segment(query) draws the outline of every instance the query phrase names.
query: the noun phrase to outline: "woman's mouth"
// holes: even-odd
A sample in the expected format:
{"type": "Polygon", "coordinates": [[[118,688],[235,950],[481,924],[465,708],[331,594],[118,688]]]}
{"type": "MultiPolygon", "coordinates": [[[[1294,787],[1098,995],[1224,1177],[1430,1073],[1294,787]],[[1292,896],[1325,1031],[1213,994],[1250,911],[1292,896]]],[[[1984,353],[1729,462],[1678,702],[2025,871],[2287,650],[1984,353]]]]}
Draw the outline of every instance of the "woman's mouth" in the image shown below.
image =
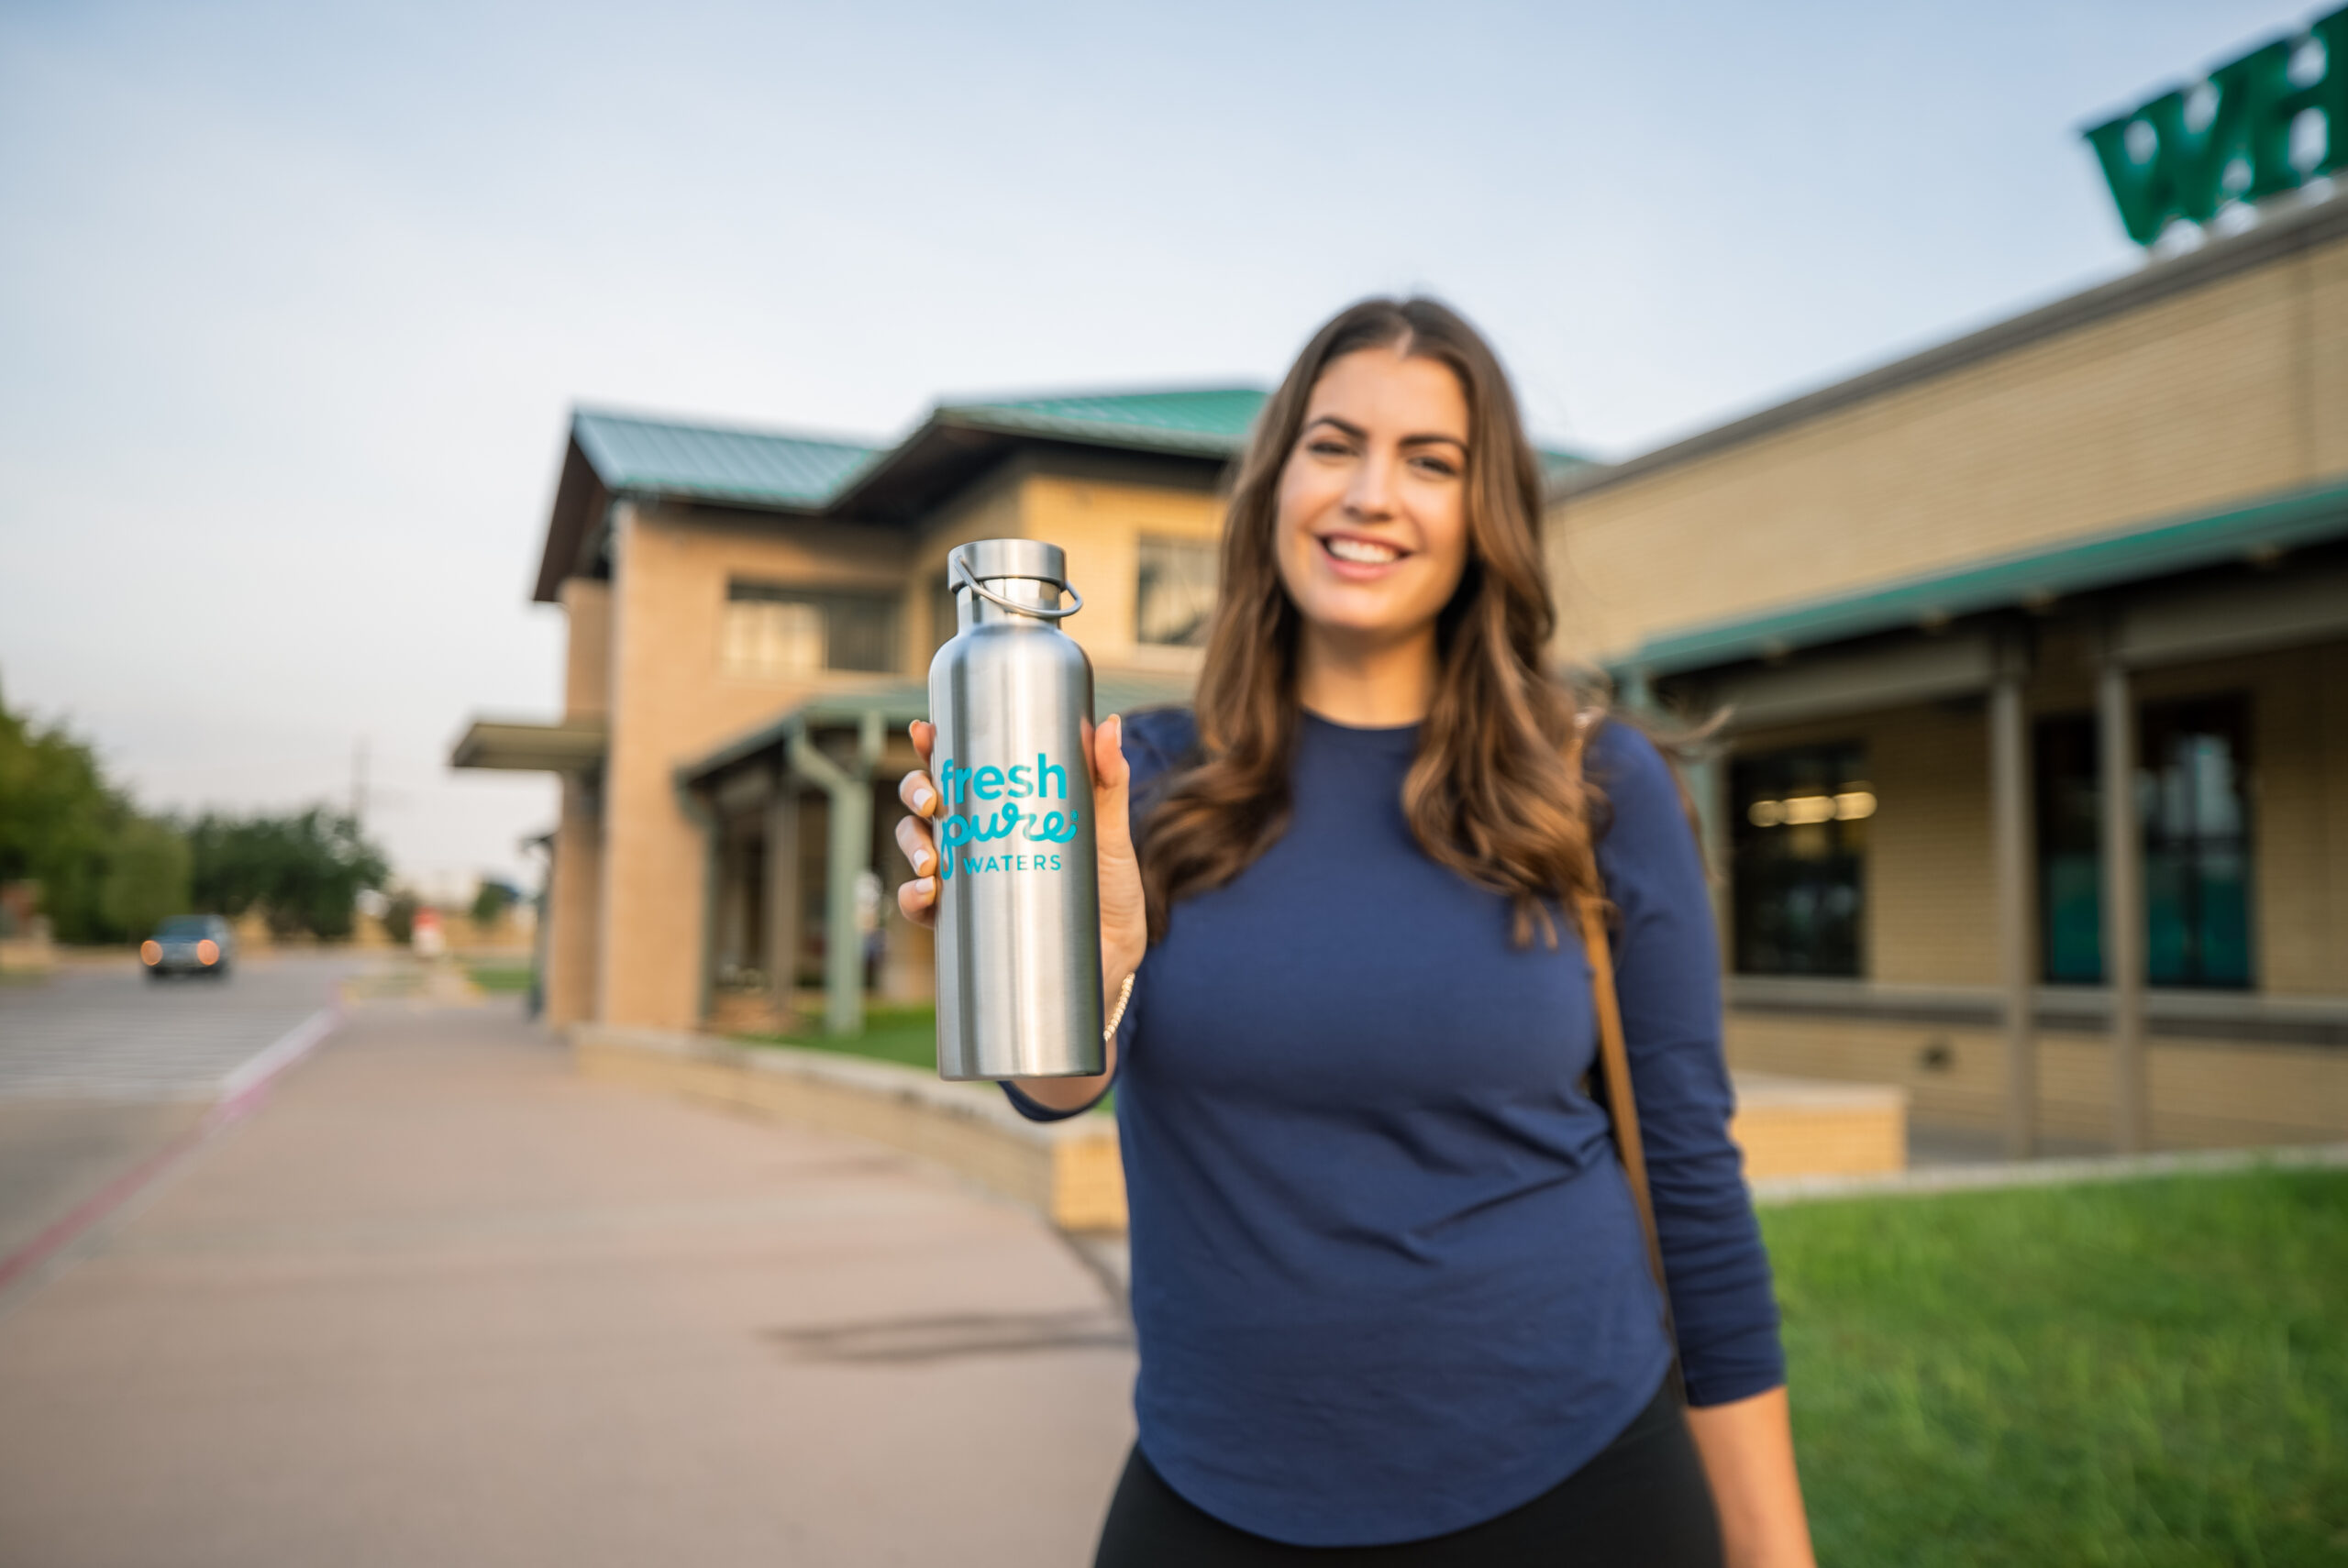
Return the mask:
{"type": "Polygon", "coordinates": [[[1402,558],[1408,553],[1382,541],[1353,536],[1323,536],[1319,541],[1324,557],[1338,569],[1340,575],[1348,577],[1379,575],[1402,558]]]}

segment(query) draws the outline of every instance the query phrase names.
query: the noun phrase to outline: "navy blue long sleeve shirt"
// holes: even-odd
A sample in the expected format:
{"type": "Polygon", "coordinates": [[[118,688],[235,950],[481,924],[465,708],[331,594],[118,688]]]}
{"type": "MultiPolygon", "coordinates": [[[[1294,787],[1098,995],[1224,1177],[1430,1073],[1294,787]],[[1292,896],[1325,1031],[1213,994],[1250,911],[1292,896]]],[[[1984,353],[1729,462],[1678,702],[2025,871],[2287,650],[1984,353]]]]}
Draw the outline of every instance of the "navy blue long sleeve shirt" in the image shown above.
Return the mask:
{"type": "MultiPolygon", "coordinates": [[[[1306,714],[1293,773],[1294,818],[1282,836],[1231,884],[1181,900],[1142,966],[1121,1036],[1117,1109],[1128,1192],[1140,1448],[1179,1494],[1236,1527],[1296,1545],[1365,1545],[1425,1538],[1492,1518],[1547,1490],[1607,1446],[1656,1391],[1671,1354],[1633,1201],[1600,1107],[1581,1086],[1597,1051],[1589,970],[1568,919],[1557,945],[1512,945],[1511,902],[1428,858],[1411,834],[1400,801],[1418,729],[1351,729],[1306,714]]],[[[1617,910],[1616,978],[1685,1375],[1693,1404],[1732,1401],[1780,1385],[1782,1362],[1769,1271],[1727,1125],[1733,1100],[1722,1054],[1716,936],[1697,850],[1665,760],[1642,734],[1607,723],[1591,739],[1586,768],[1605,796],[1597,855],[1617,910]]],[[[1193,741],[1187,712],[1137,714],[1124,731],[1138,816],[1193,741]]],[[[1052,1114],[1013,1090],[1028,1115],[1052,1114]]]]}

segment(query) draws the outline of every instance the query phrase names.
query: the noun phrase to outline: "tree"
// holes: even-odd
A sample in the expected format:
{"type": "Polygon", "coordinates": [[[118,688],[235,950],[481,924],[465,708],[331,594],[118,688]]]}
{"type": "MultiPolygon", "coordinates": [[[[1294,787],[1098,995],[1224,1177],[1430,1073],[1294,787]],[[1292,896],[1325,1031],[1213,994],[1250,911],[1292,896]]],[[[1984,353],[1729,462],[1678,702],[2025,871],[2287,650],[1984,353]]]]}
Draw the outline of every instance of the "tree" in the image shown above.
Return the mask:
{"type": "Polygon", "coordinates": [[[187,907],[187,849],[170,823],[139,813],[126,794],[109,783],[94,749],[61,723],[42,726],[0,703],[0,881],[28,880],[40,885],[42,907],[61,941],[85,943],[118,941],[144,934],[156,920],[187,907]]]}
{"type": "Polygon", "coordinates": [[[484,877],[480,881],[476,896],[471,910],[471,917],[477,930],[486,931],[497,924],[507,910],[519,901],[521,895],[512,884],[497,878],[484,877]]]}
{"type": "Polygon", "coordinates": [[[394,943],[403,946],[409,944],[413,938],[415,918],[422,906],[419,899],[411,891],[404,889],[390,896],[382,919],[386,933],[394,943]]]}
{"type": "Polygon", "coordinates": [[[189,910],[192,856],[187,840],[168,823],[143,816],[132,816],[118,833],[101,891],[101,906],[108,926],[122,936],[138,936],[153,930],[164,918],[189,910]]]}
{"type": "Polygon", "coordinates": [[[360,889],[381,887],[390,873],[384,855],[364,837],[357,820],[321,805],[296,813],[235,818],[215,812],[200,816],[188,827],[195,901],[203,908],[238,916],[256,907],[263,911],[272,932],[280,935],[305,933],[328,941],[349,937],[353,928],[356,900],[360,889]]]}
{"type": "Polygon", "coordinates": [[[241,818],[208,812],[186,826],[138,812],[127,794],[108,781],[94,750],[61,724],[40,725],[0,704],[0,881],[33,880],[58,939],[68,942],[115,942],[143,936],[168,914],[189,911],[238,915],[259,906],[276,933],[339,940],[352,933],[356,895],[388,879],[388,862],[353,819],[319,805],[294,813],[241,818]]]}

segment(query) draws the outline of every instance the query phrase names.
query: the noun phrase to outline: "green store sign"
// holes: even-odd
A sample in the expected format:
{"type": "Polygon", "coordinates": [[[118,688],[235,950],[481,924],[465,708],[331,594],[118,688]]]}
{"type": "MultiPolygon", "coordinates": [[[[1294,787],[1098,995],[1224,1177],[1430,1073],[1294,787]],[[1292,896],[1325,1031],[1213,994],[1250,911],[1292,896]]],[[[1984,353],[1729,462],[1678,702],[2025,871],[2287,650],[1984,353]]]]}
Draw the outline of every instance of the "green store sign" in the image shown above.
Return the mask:
{"type": "Polygon", "coordinates": [[[2152,246],[2173,220],[2207,225],[2228,202],[2255,203],[2300,187],[2311,177],[2348,172],[2348,7],[2318,19],[2303,35],[2276,39],[2212,72],[2205,83],[2180,86],[2084,133],[2101,164],[2128,236],[2140,245],[2152,246]],[[2321,122],[2323,150],[2313,160],[2295,160],[2293,141],[2304,116],[2321,122]]]}

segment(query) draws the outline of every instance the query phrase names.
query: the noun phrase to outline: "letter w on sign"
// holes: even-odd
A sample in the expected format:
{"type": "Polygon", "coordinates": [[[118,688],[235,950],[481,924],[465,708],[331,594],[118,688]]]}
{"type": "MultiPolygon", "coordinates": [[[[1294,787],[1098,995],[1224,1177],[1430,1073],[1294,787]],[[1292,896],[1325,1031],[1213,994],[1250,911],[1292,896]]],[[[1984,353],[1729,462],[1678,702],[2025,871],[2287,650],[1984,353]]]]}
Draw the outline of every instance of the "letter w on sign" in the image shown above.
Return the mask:
{"type": "Polygon", "coordinates": [[[2348,171],[2348,7],[2318,19],[2304,36],[2276,39],[2214,71],[2205,83],[2174,89],[2083,133],[2099,161],[2128,236],[2142,246],[2154,243],[2173,220],[2207,225],[2228,201],[2257,202],[2300,186],[2310,177],[2348,171]],[[2324,150],[2311,161],[2293,159],[2294,124],[2311,112],[2322,121],[2324,150]],[[2309,63],[2320,52],[2320,69],[2309,63]]]}

